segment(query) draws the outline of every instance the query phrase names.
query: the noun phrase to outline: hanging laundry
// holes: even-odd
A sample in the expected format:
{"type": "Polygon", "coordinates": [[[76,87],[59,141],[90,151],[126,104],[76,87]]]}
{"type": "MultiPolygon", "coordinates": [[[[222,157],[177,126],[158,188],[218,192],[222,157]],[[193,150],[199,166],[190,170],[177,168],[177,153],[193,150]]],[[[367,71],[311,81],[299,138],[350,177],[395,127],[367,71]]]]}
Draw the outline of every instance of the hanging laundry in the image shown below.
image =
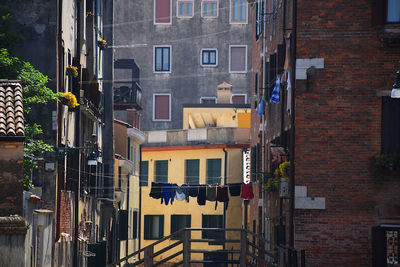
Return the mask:
{"type": "Polygon", "coordinates": [[[228,208],[229,200],[228,191],[228,187],[224,186],[218,186],[217,189],[217,199],[215,203],[215,209],[217,209],[217,206],[218,202],[224,202],[224,206],[225,210],[228,208]]]}
{"type": "Polygon", "coordinates": [[[230,183],[232,184],[228,184],[229,190],[231,196],[240,196],[241,190],[241,183],[230,183]]]}
{"type": "Polygon", "coordinates": [[[185,195],[186,202],[189,202],[189,185],[185,184],[183,184],[182,183],[181,188],[183,191],[185,195]]]}
{"type": "Polygon", "coordinates": [[[265,106],[264,94],[261,98],[258,108],[258,110],[257,115],[261,117],[264,114],[265,106]]]}
{"type": "Polygon", "coordinates": [[[276,83],[272,93],[272,95],[270,99],[271,102],[278,104],[280,103],[280,76],[277,76],[276,83]]]}
{"type": "Polygon", "coordinates": [[[290,113],[291,115],[291,109],[292,89],[290,77],[290,72],[289,70],[287,77],[287,85],[286,89],[287,91],[287,104],[286,109],[289,115],[290,113]]]}
{"type": "Polygon", "coordinates": [[[241,197],[244,199],[252,199],[254,198],[252,182],[247,183],[249,184],[242,183],[242,188],[241,197]]]}
{"type": "Polygon", "coordinates": [[[161,198],[162,188],[162,183],[152,182],[150,194],[149,192],[149,196],[155,199],[159,199],[161,198]]]}
{"type": "Polygon", "coordinates": [[[162,185],[161,202],[162,205],[164,200],[165,205],[168,205],[170,201],[172,206],[172,204],[175,196],[176,195],[172,195],[173,189],[173,185],[169,183],[164,182],[162,185]]]}
{"type": "Polygon", "coordinates": [[[200,185],[198,188],[198,192],[197,201],[198,205],[205,205],[206,203],[206,186],[204,185],[200,185]]]}
{"type": "Polygon", "coordinates": [[[206,200],[211,201],[216,201],[217,187],[214,185],[207,185],[206,194],[206,200]]]}
{"type": "Polygon", "coordinates": [[[197,197],[198,195],[198,185],[189,185],[189,196],[193,197],[197,197]]]}
{"type": "Polygon", "coordinates": [[[182,188],[178,186],[176,189],[175,198],[177,201],[181,201],[186,200],[186,195],[182,188]]]}

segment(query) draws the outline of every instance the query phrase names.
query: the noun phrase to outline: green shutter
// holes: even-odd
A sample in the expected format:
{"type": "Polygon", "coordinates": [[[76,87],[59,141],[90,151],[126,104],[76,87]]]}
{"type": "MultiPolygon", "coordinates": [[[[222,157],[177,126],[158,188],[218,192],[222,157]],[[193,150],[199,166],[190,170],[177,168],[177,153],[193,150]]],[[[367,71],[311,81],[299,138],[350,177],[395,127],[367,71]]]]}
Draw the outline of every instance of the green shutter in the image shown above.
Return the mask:
{"type": "Polygon", "coordinates": [[[199,159],[196,159],[192,160],[186,160],[186,183],[189,184],[199,184],[199,159]]]}
{"type": "Polygon", "coordinates": [[[176,215],[171,215],[171,225],[170,229],[171,227],[170,232],[171,230],[170,234],[171,234],[177,231],[177,220],[176,215]]]}
{"type": "Polygon", "coordinates": [[[210,184],[220,184],[221,182],[221,159],[208,159],[207,162],[207,183],[210,184]]]}
{"type": "Polygon", "coordinates": [[[149,240],[150,238],[150,227],[151,229],[150,220],[150,216],[152,215],[145,215],[144,218],[144,238],[145,240],[149,240]]]}
{"type": "Polygon", "coordinates": [[[159,160],[161,161],[156,161],[156,166],[155,181],[158,182],[168,182],[168,160],[159,160]]]}
{"type": "Polygon", "coordinates": [[[159,215],[160,219],[159,217],[159,234],[158,238],[160,239],[160,238],[164,237],[164,215],[159,215]]]}
{"type": "Polygon", "coordinates": [[[118,218],[119,220],[118,224],[119,228],[119,240],[127,240],[128,238],[128,210],[119,210],[118,218]]]}
{"type": "Polygon", "coordinates": [[[148,161],[141,161],[140,168],[140,186],[148,186],[148,161]]]}
{"type": "Polygon", "coordinates": [[[138,228],[137,230],[138,224],[138,213],[137,211],[133,211],[133,229],[132,238],[135,239],[137,238],[137,232],[138,228]]]}

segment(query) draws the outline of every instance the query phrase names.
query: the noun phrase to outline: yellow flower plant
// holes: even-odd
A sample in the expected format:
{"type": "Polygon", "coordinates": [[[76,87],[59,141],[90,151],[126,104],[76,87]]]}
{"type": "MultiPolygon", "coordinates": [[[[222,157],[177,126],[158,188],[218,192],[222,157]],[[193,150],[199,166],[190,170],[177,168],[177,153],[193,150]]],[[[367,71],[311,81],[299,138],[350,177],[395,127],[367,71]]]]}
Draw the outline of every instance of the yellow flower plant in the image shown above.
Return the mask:
{"type": "Polygon", "coordinates": [[[79,104],[76,99],[75,95],[70,92],[67,92],[62,94],[62,98],[64,99],[66,105],[70,108],[74,108],[80,105],[79,104]]]}

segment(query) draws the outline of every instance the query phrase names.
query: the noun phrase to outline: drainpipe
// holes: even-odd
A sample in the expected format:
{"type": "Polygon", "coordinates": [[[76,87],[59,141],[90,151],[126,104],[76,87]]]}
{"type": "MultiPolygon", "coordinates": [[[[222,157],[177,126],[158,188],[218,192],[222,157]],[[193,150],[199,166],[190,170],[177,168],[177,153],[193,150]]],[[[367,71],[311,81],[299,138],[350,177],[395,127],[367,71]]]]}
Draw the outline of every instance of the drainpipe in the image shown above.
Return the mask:
{"type": "MultiPolygon", "coordinates": [[[[141,183],[141,174],[142,176],[141,169],[140,165],[139,166],[139,205],[138,224],[137,234],[138,242],[138,250],[142,249],[141,248],[141,224],[142,206],[142,187],[140,183],[141,183]]],[[[139,164],[142,162],[142,145],[140,145],[140,146],[139,164]]],[[[140,261],[140,253],[138,253],[138,258],[140,261]]]]}
{"type": "MultiPolygon", "coordinates": [[[[227,184],[227,156],[228,156],[227,152],[225,148],[222,149],[225,155],[224,162],[224,186],[228,185],[227,184]]],[[[226,228],[226,213],[225,204],[224,202],[223,215],[223,228],[226,228]]],[[[223,248],[225,251],[225,247],[226,245],[224,241],[223,248]]],[[[225,239],[226,237],[226,231],[225,233],[225,239]]]]}
{"type": "Polygon", "coordinates": [[[291,78],[292,91],[291,108],[291,134],[290,157],[290,177],[291,175],[290,184],[290,191],[289,208],[290,206],[289,215],[289,227],[290,225],[289,234],[289,246],[293,248],[295,244],[294,239],[294,219],[295,183],[295,128],[295,104],[296,94],[295,96],[296,88],[296,53],[296,45],[297,23],[297,0],[293,0],[293,27],[291,35],[291,78]]]}

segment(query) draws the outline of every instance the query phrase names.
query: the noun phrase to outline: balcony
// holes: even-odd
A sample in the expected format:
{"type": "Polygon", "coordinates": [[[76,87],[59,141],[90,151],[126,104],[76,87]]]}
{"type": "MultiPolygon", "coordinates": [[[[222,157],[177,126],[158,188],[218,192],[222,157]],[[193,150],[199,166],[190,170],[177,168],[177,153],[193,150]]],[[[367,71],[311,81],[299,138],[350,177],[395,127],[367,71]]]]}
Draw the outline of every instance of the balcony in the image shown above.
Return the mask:
{"type": "MultiPolygon", "coordinates": [[[[134,82],[129,85],[125,85],[121,82],[119,87],[114,88],[114,108],[115,110],[119,110],[132,109],[133,108],[137,110],[141,110],[141,103],[142,89],[138,83],[134,82]]],[[[115,84],[118,85],[118,83],[115,84]]]]}
{"type": "Polygon", "coordinates": [[[99,89],[99,84],[97,80],[96,76],[93,76],[91,80],[89,80],[89,75],[88,71],[85,67],[82,71],[82,84],[80,94],[80,100],[81,110],[84,112],[89,113],[93,115],[98,118],[102,115],[100,114],[99,107],[101,100],[101,93],[99,89]]]}

